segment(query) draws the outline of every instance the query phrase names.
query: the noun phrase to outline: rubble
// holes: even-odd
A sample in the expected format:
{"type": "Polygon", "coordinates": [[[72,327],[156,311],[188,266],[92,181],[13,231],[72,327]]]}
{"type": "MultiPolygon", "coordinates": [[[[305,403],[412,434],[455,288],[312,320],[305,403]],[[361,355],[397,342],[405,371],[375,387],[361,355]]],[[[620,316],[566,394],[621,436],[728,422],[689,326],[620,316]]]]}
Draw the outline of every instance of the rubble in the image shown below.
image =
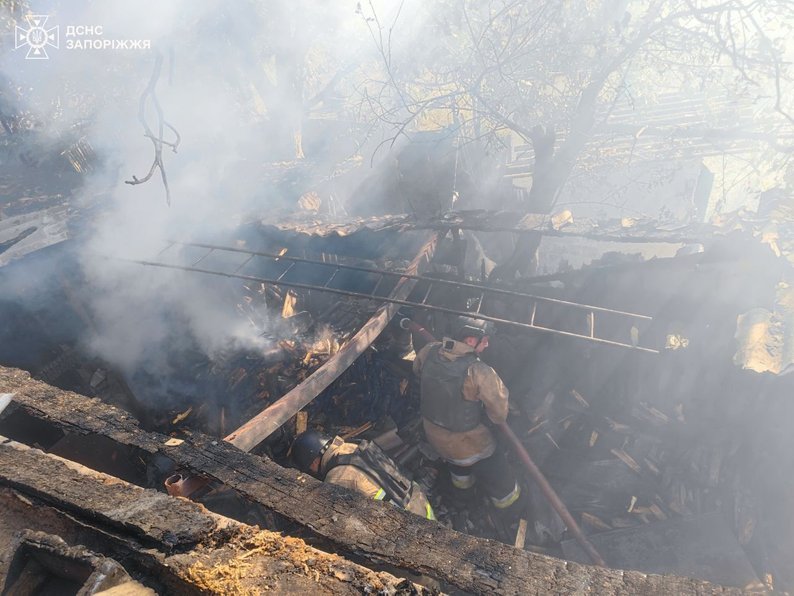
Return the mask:
{"type": "Polygon", "coordinates": [[[250,3],[231,9],[194,1],[189,12],[120,4],[109,13],[88,2],[75,26],[63,6],[35,16],[26,2],[11,2],[0,18],[9,45],[0,94],[0,579],[4,593],[362,593],[373,594],[500,593],[711,594],[794,592],[794,450],[792,385],[794,365],[794,245],[792,69],[784,58],[791,29],[785,3],[681,3],[671,12],[654,3],[478,3],[357,3],[354,10],[292,2],[250,3]],[[450,361],[426,367],[437,337],[450,361]],[[480,443],[460,459],[446,443],[480,443]],[[343,471],[364,480],[340,486],[343,471]]]}
{"type": "MultiPolygon", "coordinates": [[[[240,446],[287,466],[286,451],[292,437],[304,428],[319,428],[346,438],[376,439],[427,491],[441,526],[479,538],[492,539],[557,556],[583,560],[570,546],[571,530],[545,502],[532,482],[525,483],[531,499],[524,521],[514,528],[502,527],[477,500],[462,504],[450,498],[444,467],[420,435],[416,386],[410,372],[410,358],[422,340],[388,321],[399,308],[441,304],[440,313],[416,313],[427,328],[443,333],[444,309],[472,311],[498,320],[504,328],[488,357],[511,384],[512,426],[590,539],[597,544],[648,539],[667,528],[722,515],[721,538],[700,545],[704,554],[718,542],[730,550],[736,575],[721,575],[705,565],[694,572],[680,562],[646,567],[619,549],[606,558],[610,566],[668,573],[687,573],[727,585],[786,584],[789,574],[780,566],[788,544],[763,520],[773,508],[744,488],[748,466],[731,437],[737,427],[732,410],[720,417],[712,404],[666,400],[665,394],[677,395],[675,380],[647,359],[611,365],[612,355],[556,342],[543,344],[547,360],[537,351],[538,341],[508,328],[509,321],[528,321],[571,333],[658,351],[670,368],[671,353],[698,354],[708,334],[736,325],[739,351],[730,357],[745,369],[780,374],[787,370],[786,291],[785,268],[772,258],[785,252],[788,226],[778,221],[773,235],[761,221],[740,214],[713,224],[667,225],[636,219],[600,223],[566,214],[559,218],[486,212],[460,212],[434,218],[389,215],[365,219],[304,214],[274,223],[258,221],[239,229],[240,235],[271,233],[281,280],[289,279],[288,259],[301,254],[333,266],[342,262],[362,269],[361,276],[345,276],[339,288],[353,288],[374,271],[405,271],[407,241],[382,255],[377,248],[353,257],[335,254],[348,238],[372,247],[387,245],[398,235],[454,231],[440,244],[439,257],[427,270],[448,285],[409,276],[402,301],[383,305],[353,296],[339,299],[311,289],[329,281],[310,271],[309,289],[240,279],[231,294],[238,315],[255,329],[267,329],[266,348],[247,352],[232,345],[209,358],[195,350],[173,351],[173,370],[186,372],[164,382],[145,373],[125,377],[106,362],[63,342],[36,368],[40,380],[68,386],[127,409],[148,429],[165,433],[158,455],[190,445],[196,431],[234,442],[239,431],[264,419],[268,427],[240,446]],[[698,244],[698,252],[648,261],[606,257],[581,269],[507,281],[482,283],[483,276],[462,276],[459,239],[453,229],[523,232],[601,240],[698,244]],[[736,264],[757,267],[752,293],[739,304],[721,304],[700,323],[685,320],[693,308],[680,305],[706,295],[690,278],[701,275],[700,287],[719,288],[736,264]],[[578,363],[578,369],[549,382],[539,370],[551,360],[578,363]],[[725,431],[704,444],[698,440],[700,426],[717,417],[725,431]],[[159,409],[138,397],[160,386],[169,397],[159,409]],[[583,317],[554,303],[609,305],[583,317]],[[516,297],[532,293],[551,307],[519,305],[516,297]],[[618,321],[619,314],[652,314],[630,324],[618,321]],[[301,396],[278,416],[271,415],[288,396],[301,396]],[[212,388],[206,398],[197,401],[192,387],[212,388]],[[628,283],[644,288],[644,293],[615,291],[628,283]],[[758,308],[770,294],[776,298],[772,310],[758,308]],[[515,359],[520,352],[537,355],[525,365],[515,359]]],[[[151,457],[122,466],[92,451],[72,432],[54,442],[49,449],[176,495],[191,495],[209,506],[272,529],[310,527],[316,533],[318,520],[280,509],[258,491],[250,493],[227,475],[197,475],[189,460],[164,466],[151,457]]],[[[43,248],[27,230],[39,213],[3,219],[11,235],[7,261],[43,248]]],[[[68,307],[87,328],[94,325],[76,281],[61,273],[58,278],[68,307]]],[[[361,546],[357,532],[349,528],[340,544],[353,551],[370,550],[374,560],[391,559],[395,554],[382,546],[361,546]]],[[[235,563],[219,576],[198,564],[195,581],[225,582],[246,565],[235,563]]],[[[491,589],[489,581],[454,578],[451,571],[435,569],[433,575],[455,585],[491,589]]],[[[68,240],[67,212],[55,211],[49,216],[63,233],[48,236],[56,243],[68,240]]],[[[186,259],[208,269],[217,268],[222,261],[185,250],[186,259]]],[[[425,563],[402,552],[400,562],[418,572],[427,572],[425,563]]],[[[731,358],[710,356],[702,366],[716,370],[731,358]]],[[[243,242],[236,245],[244,260],[260,246],[243,242]]],[[[319,534],[337,545],[340,539],[326,526],[319,534]]],[[[251,259],[230,265],[242,272],[251,259]]],[[[281,479],[281,467],[267,471],[281,479]]],[[[725,407],[740,408],[731,397],[725,407]]],[[[365,515],[358,503],[354,517],[365,515]]],[[[680,368],[691,375],[694,366],[680,368]]]]}
{"type": "MultiPolygon", "coordinates": [[[[19,371],[0,369],[0,385],[15,394],[0,421],[0,433],[23,435],[22,429],[34,420],[53,431],[106,437],[120,449],[132,449],[145,464],[162,455],[181,466],[219,481],[250,499],[294,520],[330,542],[373,561],[384,562],[440,579],[463,590],[477,592],[524,593],[528,590],[571,590],[585,580],[589,588],[604,593],[640,592],[645,593],[729,593],[733,590],[695,580],[591,567],[522,551],[507,545],[459,534],[396,508],[382,505],[275,464],[196,434],[177,445],[167,444],[168,437],[142,431],[129,416],[100,402],[52,388],[19,371]]],[[[128,486],[104,482],[104,486],[116,493],[111,497],[97,491],[92,507],[104,502],[109,509],[104,517],[119,527],[129,528],[137,538],[146,537],[165,553],[179,552],[181,546],[207,542],[207,533],[220,522],[217,517],[205,514],[198,506],[151,491],[144,491],[152,509],[171,519],[188,516],[196,520],[187,525],[179,521],[180,532],[174,533],[163,519],[150,527],[146,517],[140,517],[142,493],[128,490],[128,486]],[[166,509],[153,507],[159,501],[166,509]]],[[[37,466],[0,465],[0,484],[62,506],[66,505],[73,514],[84,497],[84,483],[64,483],[37,466]],[[51,489],[58,496],[54,502],[38,484],[49,476],[51,489]]],[[[180,555],[168,555],[163,562],[176,564],[163,581],[184,581],[185,577],[201,582],[216,581],[190,556],[191,565],[178,564],[180,555]]],[[[14,451],[13,457],[46,457],[26,448],[0,444],[0,455],[14,451]]],[[[335,565],[331,570],[333,580],[347,584],[354,581],[352,573],[335,565]]],[[[233,563],[229,572],[219,571],[224,590],[241,564],[233,563]]],[[[157,558],[143,553],[145,563],[164,570],[157,558]]],[[[233,548],[235,560],[245,562],[252,556],[233,548]]],[[[290,574],[289,569],[268,558],[267,564],[290,574]]],[[[274,544],[277,553],[291,545],[274,544]]],[[[255,542],[252,551],[271,542],[255,542]]],[[[53,466],[69,467],[53,459],[53,466]]],[[[104,465],[113,465],[111,456],[104,465]]]]}
{"type": "Polygon", "coordinates": [[[546,236],[583,237],[606,241],[645,243],[662,242],[689,244],[700,243],[732,228],[700,223],[683,224],[679,223],[667,223],[649,219],[632,219],[624,218],[611,221],[601,221],[584,218],[572,218],[569,211],[560,213],[570,218],[566,221],[541,214],[485,210],[452,212],[434,217],[421,217],[411,214],[394,214],[365,217],[345,217],[322,214],[291,214],[275,220],[257,220],[264,233],[273,228],[282,231],[322,237],[333,236],[343,237],[359,233],[376,233],[428,229],[442,230],[455,229],[488,232],[542,233],[546,236]]]}

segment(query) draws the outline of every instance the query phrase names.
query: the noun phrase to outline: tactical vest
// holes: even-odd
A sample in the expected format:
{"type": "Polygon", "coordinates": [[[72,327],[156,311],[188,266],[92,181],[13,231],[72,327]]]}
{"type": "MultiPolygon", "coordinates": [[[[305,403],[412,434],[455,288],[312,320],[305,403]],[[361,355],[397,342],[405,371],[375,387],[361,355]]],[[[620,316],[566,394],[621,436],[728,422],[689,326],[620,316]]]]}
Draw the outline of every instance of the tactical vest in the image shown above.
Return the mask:
{"type": "Polygon", "coordinates": [[[482,403],[478,401],[468,401],[463,396],[463,386],[469,367],[479,359],[475,354],[467,354],[451,361],[441,358],[440,349],[430,351],[422,369],[420,382],[421,398],[421,413],[424,418],[439,426],[454,432],[464,432],[476,428],[481,422],[482,403]]]}
{"type": "Polygon", "coordinates": [[[406,477],[393,461],[374,443],[364,440],[359,443],[357,448],[353,453],[332,455],[325,467],[325,473],[338,466],[353,466],[362,471],[385,491],[385,499],[392,502],[405,509],[411,500],[414,487],[414,483],[406,477]]]}

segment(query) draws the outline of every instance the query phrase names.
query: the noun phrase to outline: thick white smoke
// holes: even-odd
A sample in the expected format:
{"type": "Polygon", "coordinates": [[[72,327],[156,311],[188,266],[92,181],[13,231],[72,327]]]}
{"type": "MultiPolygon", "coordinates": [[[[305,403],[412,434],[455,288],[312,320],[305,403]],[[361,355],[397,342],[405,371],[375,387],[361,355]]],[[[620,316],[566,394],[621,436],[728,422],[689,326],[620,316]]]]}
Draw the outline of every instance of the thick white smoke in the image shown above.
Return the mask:
{"type": "MultiPolygon", "coordinates": [[[[153,258],[169,239],[211,240],[233,229],[243,217],[268,214],[280,201],[264,180],[263,168],[277,153],[267,123],[300,118],[302,109],[267,57],[269,53],[289,53],[291,44],[321,30],[325,36],[344,36],[344,43],[325,38],[324,58],[336,64],[349,59],[367,39],[364,24],[355,13],[355,4],[277,3],[148,0],[132,3],[119,0],[108,2],[30,2],[31,13],[49,15],[47,26],[60,26],[60,48],[50,50],[50,60],[24,60],[24,50],[5,54],[0,67],[11,84],[22,89],[23,104],[14,107],[32,111],[42,122],[38,139],[57,144],[76,122],[84,121],[83,131],[99,157],[102,165],[87,177],[75,204],[98,206],[81,257],[97,331],[89,348],[125,371],[157,362],[175,321],[186,322],[203,351],[210,356],[233,341],[245,348],[265,345],[260,332],[237,313],[225,287],[211,278],[126,264],[108,257],[153,258]],[[164,57],[156,92],[166,120],[178,130],[183,139],[176,154],[164,147],[163,155],[172,202],[169,208],[158,170],[146,184],[131,186],[124,181],[147,174],[155,153],[138,118],[138,102],[152,72],[157,51],[164,57]],[[102,26],[102,40],[151,40],[153,50],[68,50],[67,26],[102,26]]],[[[148,121],[156,132],[155,112],[148,104],[148,121]]],[[[333,74],[318,73],[318,81],[333,74]]]]}

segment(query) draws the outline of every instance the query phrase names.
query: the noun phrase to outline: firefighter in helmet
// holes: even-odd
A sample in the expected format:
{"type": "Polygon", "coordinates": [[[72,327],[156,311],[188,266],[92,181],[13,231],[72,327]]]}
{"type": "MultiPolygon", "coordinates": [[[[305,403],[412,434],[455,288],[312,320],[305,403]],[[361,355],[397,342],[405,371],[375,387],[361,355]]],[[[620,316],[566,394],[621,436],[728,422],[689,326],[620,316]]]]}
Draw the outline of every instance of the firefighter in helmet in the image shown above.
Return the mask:
{"type": "Polygon", "coordinates": [[[508,412],[508,390],[495,370],[479,359],[479,354],[488,347],[489,336],[493,331],[491,323],[464,316],[455,319],[450,330],[450,337],[444,337],[442,342],[430,343],[419,351],[412,367],[420,380],[421,412],[426,438],[448,465],[453,487],[465,492],[479,482],[496,508],[513,514],[513,505],[518,506],[521,490],[504,453],[499,449],[492,429],[486,422],[500,424],[506,420],[508,412]]]}
{"type": "Polygon", "coordinates": [[[370,441],[346,442],[338,437],[332,438],[312,430],[308,430],[298,435],[291,446],[289,457],[297,468],[323,481],[341,486],[374,499],[389,502],[428,519],[436,519],[428,499],[417,484],[406,477],[394,461],[385,454],[379,446],[370,441]]]}

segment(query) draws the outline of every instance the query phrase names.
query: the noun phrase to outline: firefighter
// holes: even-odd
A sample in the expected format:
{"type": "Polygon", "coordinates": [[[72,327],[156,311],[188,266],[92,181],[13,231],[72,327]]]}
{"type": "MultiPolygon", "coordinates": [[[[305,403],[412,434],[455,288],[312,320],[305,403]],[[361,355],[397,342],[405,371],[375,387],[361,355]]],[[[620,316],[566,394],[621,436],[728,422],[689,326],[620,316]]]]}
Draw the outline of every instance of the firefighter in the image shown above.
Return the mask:
{"type": "Polygon", "coordinates": [[[323,481],[341,486],[374,499],[389,502],[428,519],[435,520],[431,505],[419,486],[406,477],[394,461],[385,454],[379,446],[370,441],[346,442],[338,437],[332,438],[312,430],[308,430],[298,435],[292,444],[289,455],[292,462],[299,469],[323,481]]]}
{"type": "Polygon", "coordinates": [[[448,465],[453,486],[466,495],[478,481],[496,508],[509,513],[508,517],[513,517],[522,491],[504,453],[498,448],[493,431],[487,423],[500,424],[506,420],[508,412],[508,390],[494,369],[479,359],[479,354],[487,348],[492,327],[490,323],[467,317],[458,317],[450,327],[450,337],[444,337],[442,342],[430,343],[419,351],[413,365],[414,373],[419,376],[421,411],[426,438],[448,465]]]}

